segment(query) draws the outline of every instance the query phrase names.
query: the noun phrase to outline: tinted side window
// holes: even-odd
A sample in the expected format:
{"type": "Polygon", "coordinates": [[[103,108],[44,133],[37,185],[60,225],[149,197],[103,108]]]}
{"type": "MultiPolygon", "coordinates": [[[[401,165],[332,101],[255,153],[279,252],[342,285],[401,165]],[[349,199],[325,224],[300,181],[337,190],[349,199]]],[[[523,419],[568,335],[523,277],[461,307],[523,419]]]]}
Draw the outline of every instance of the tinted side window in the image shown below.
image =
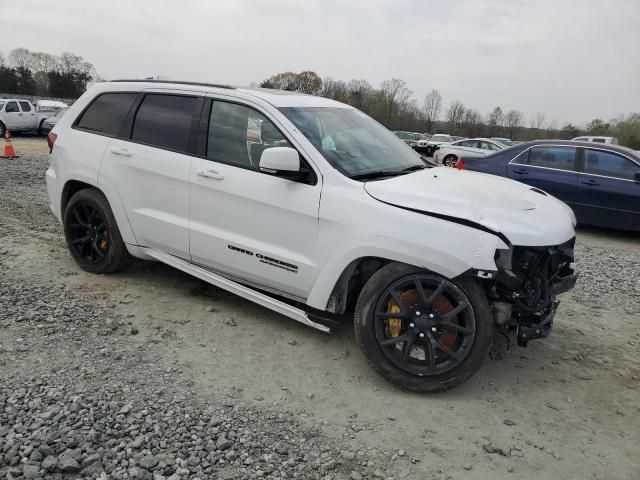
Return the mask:
{"type": "Polygon", "coordinates": [[[5,111],[6,113],[10,113],[19,112],[19,110],[17,102],[8,102],[5,111]]]}
{"type": "Polygon", "coordinates": [[[132,134],[132,140],[150,145],[188,153],[189,149],[188,145],[192,122],[198,101],[196,97],[158,94],[148,94],[144,98],[136,115],[134,122],[132,134]]]}
{"type": "Polygon", "coordinates": [[[529,165],[570,171],[575,169],[575,165],[576,149],[572,147],[534,147],[530,149],[529,160],[529,165]]]}
{"type": "Polygon", "coordinates": [[[603,138],[594,138],[593,137],[592,142],[597,143],[606,143],[606,140],[603,138]]]}
{"type": "Polygon", "coordinates": [[[291,147],[291,145],[286,139],[276,128],[271,121],[255,110],[241,105],[218,101],[214,101],[212,105],[209,126],[207,148],[207,158],[219,162],[257,170],[262,152],[267,148],[284,146],[291,147]]]}
{"type": "Polygon", "coordinates": [[[76,124],[77,128],[110,136],[116,136],[121,128],[122,124],[137,96],[137,93],[105,93],[96,98],[82,115],[76,124]]]}
{"type": "Polygon", "coordinates": [[[592,150],[585,150],[585,155],[584,172],[586,173],[612,177],[631,180],[635,179],[635,174],[640,172],[640,167],[624,157],[608,152],[592,150]]]}
{"type": "Polygon", "coordinates": [[[525,165],[529,165],[529,155],[530,151],[531,150],[527,149],[514,158],[510,163],[525,165]]]}
{"type": "Polygon", "coordinates": [[[31,105],[29,102],[25,101],[21,101],[20,103],[19,101],[22,111],[25,112],[31,112],[31,105]]]}

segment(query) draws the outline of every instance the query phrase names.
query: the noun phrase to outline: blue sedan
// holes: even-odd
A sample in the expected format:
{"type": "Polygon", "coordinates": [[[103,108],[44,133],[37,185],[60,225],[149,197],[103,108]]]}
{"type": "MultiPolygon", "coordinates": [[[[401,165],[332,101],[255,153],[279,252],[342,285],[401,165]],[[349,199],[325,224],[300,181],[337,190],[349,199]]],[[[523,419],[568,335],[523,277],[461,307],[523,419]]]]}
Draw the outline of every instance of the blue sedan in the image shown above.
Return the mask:
{"type": "Polygon", "coordinates": [[[485,157],[463,159],[457,163],[456,167],[507,177],[546,191],[568,204],[573,210],[579,223],[620,229],[640,231],[640,156],[631,150],[619,146],[559,140],[525,142],[485,157]]]}

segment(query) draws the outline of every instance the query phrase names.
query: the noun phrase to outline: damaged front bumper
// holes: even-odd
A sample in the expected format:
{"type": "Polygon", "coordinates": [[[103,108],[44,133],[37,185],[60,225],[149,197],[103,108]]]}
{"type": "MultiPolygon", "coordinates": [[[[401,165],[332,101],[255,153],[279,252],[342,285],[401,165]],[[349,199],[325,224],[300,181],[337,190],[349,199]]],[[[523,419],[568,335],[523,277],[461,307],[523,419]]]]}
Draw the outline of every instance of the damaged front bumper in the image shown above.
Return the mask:
{"type": "Polygon", "coordinates": [[[564,244],[550,247],[515,247],[497,254],[496,263],[499,267],[491,292],[493,316],[496,323],[499,327],[511,330],[515,330],[518,344],[525,347],[530,340],[546,337],[550,334],[559,303],[556,299],[557,296],[574,288],[579,275],[575,270],[573,250],[575,238],[564,244]]]}

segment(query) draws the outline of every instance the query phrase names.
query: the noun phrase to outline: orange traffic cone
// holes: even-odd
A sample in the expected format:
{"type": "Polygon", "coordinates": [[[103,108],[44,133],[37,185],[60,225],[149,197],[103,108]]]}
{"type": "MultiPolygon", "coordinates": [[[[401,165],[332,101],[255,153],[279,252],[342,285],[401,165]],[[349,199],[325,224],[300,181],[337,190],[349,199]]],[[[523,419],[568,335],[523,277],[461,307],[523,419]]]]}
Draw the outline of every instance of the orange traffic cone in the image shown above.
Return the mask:
{"type": "Polygon", "coordinates": [[[5,131],[4,140],[4,145],[3,158],[7,158],[11,159],[17,157],[15,150],[11,142],[9,129],[5,131]]]}

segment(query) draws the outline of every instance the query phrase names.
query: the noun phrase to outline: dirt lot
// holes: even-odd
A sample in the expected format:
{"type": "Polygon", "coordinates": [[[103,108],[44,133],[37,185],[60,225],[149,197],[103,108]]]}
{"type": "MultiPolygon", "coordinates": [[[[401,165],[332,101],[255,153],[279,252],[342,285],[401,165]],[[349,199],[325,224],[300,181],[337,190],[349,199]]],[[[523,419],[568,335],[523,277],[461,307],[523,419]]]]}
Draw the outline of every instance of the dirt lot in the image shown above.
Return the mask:
{"type": "Polygon", "coordinates": [[[45,140],[20,137],[14,140],[20,159],[0,161],[0,477],[75,478],[81,468],[84,476],[97,478],[179,478],[393,478],[640,479],[640,234],[582,228],[578,231],[577,262],[582,275],[576,290],[563,296],[553,335],[522,350],[514,344],[501,361],[488,359],[483,369],[466,385],[441,395],[416,395],[397,390],[371,371],[355,345],[351,325],[345,325],[329,337],[162,265],[140,262],[126,272],[99,277],[82,272],[67,254],[60,227],[48,210],[43,176],[48,164],[45,140]],[[70,432],[101,432],[98,423],[112,418],[100,439],[63,442],[70,432]],[[65,422],[65,415],[46,413],[55,406],[73,417],[75,403],[78,420],[65,422]],[[71,457],[79,466],[65,471],[60,465],[71,457]],[[53,456],[57,463],[49,471],[43,462],[53,456]],[[35,435],[44,428],[49,436],[35,435]]]}

